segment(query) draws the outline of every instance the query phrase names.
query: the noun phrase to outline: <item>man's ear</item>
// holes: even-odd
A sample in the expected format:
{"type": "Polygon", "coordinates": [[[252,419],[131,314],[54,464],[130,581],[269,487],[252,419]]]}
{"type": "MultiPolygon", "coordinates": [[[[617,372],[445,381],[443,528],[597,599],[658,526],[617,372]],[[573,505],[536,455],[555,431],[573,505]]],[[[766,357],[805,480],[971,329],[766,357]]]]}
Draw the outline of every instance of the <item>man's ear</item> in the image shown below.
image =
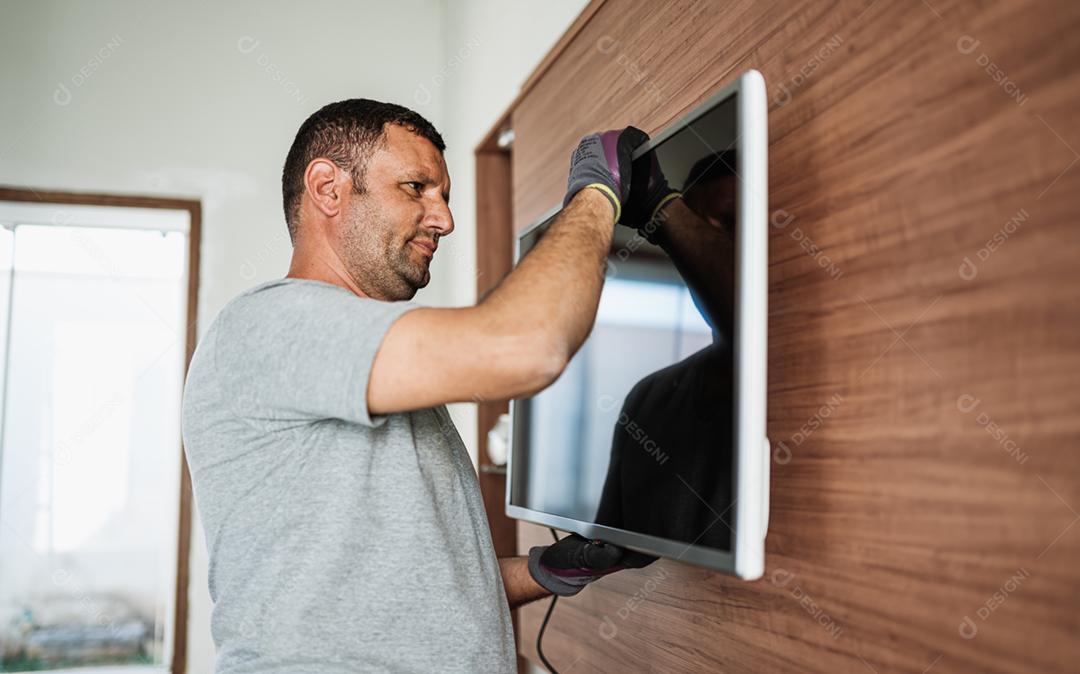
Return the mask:
{"type": "Polygon", "coordinates": [[[312,203],[325,217],[330,218],[337,216],[342,210],[344,191],[349,188],[350,182],[349,176],[330,160],[322,158],[316,158],[309,163],[304,175],[305,193],[312,203]]]}

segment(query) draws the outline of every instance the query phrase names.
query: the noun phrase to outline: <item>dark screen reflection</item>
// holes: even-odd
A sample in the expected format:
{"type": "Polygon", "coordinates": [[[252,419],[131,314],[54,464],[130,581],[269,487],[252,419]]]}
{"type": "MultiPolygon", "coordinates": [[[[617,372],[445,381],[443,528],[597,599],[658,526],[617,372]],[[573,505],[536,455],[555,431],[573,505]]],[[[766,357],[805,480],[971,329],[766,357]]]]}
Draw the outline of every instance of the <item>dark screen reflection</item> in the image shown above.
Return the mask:
{"type": "Polygon", "coordinates": [[[616,272],[607,282],[601,306],[623,281],[643,282],[639,294],[643,328],[620,327],[598,315],[597,326],[579,355],[583,362],[563,374],[573,385],[561,381],[529,404],[529,441],[516,462],[511,502],[532,509],[648,535],[730,551],[734,521],[733,460],[734,250],[737,190],[734,97],[669,138],[634,163],[634,176],[645,175],[654,159],[672,187],[683,194],[666,205],[651,225],[653,245],[631,231],[632,240],[615,241],[610,259],[616,272]],[[676,287],[693,300],[687,304],[700,329],[690,335],[686,316],[662,321],[644,291],[650,281],[676,287]],[[575,394],[579,407],[574,414],[554,414],[551,397],[575,394]],[[657,346],[664,335],[679,346],[658,357],[657,346]],[[607,399],[611,413],[605,418],[591,401],[607,399]],[[552,425],[565,424],[577,430],[551,432],[552,425]]]}

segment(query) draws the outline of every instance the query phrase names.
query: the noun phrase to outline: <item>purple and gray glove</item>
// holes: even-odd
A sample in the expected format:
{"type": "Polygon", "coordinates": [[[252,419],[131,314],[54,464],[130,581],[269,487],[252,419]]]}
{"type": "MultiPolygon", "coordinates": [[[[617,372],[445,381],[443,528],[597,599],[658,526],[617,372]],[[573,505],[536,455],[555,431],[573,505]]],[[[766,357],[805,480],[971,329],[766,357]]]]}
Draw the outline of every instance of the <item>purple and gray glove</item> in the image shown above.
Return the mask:
{"type": "Polygon", "coordinates": [[[648,140],[648,135],[639,129],[629,126],[622,130],[612,130],[584,136],[571,156],[567,190],[563,203],[564,208],[578,192],[586,188],[594,188],[604,193],[612,203],[615,210],[614,222],[619,222],[623,207],[630,194],[632,154],[637,147],[648,140]]]}
{"type": "Polygon", "coordinates": [[[585,136],[572,154],[567,190],[563,203],[564,208],[581,189],[594,188],[604,193],[612,203],[615,210],[615,222],[638,230],[651,241],[656,242],[654,235],[659,225],[655,216],[668,201],[682,195],[678,191],[671,188],[659,165],[655,152],[650,152],[634,162],[632,156],[634,151],[649,140],[649,135],[631,125],[622,130],[612,130],[585,136]],[[633,164],[637,164],[639,170],[633,171],[633,164]],[[640,170],[647,165],[648,171],[640,170]]]}
{"type": "Polygon", "coordinates": [[[569,596],[577,594],[588,584],[608,574],[628,568],[640,568],[652,563],[658,558],[599,541],[587,539],[577,534],[572,533],[550,546],[535,546],[530,549],[528,560],[529,573],[537,583],[558,596],[569,596]]]}

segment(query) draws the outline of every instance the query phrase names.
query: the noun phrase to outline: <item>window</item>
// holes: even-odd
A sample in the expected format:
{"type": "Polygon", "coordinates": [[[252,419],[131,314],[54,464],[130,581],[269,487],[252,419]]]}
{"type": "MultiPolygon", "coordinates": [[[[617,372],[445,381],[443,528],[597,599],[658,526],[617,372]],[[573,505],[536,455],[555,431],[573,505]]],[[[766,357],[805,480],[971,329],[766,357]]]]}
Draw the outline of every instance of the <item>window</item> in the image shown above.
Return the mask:
{"type": "Polygon", "coordinates": [[[193,336],[194,288],[189,275],[198,250],[198,203],[129,198],[93,198],[99,204],[71,203],[78,198],[68,194],[67,204],[0,200],[0,427],[0,671],[107,668],[111,671],[169,671],[183,664],[184,609],[187,543],[190,532],[189,496],[180,442],[180,399],[193,336]]]}

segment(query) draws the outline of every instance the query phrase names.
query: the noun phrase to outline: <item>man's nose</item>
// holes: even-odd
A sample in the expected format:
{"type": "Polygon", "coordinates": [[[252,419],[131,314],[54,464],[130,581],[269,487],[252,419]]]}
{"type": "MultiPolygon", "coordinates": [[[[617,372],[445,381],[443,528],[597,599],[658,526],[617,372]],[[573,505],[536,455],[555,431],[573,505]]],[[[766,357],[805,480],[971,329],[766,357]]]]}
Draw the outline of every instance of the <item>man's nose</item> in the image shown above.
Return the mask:
{"type": "Polygon", "coordinates": [[[447,203],[441,199],[436,199],[429,207],[425,215],[425,225],[437,232],[441,237],[450,234],[454,228],[454,223],[453,216],[447,203]]]}

